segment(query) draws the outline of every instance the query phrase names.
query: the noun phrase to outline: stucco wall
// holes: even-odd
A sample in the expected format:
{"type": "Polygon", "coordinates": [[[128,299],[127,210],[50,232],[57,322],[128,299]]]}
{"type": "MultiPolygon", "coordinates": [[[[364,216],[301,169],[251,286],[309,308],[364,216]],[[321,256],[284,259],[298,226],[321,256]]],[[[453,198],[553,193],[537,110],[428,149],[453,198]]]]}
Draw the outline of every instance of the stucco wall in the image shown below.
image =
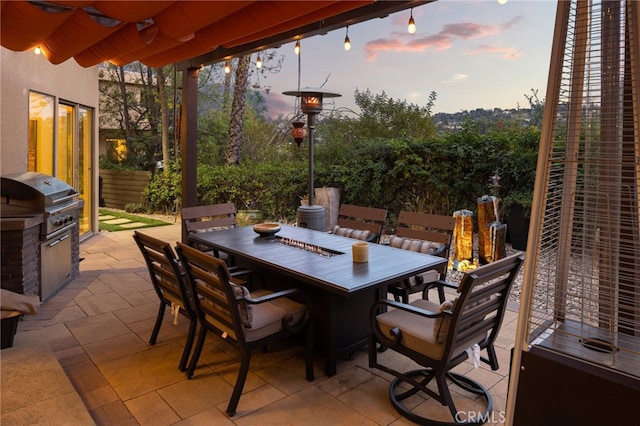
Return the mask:
{"type": "MultiPolygon", "coordinates": [[[[29,90],[38,91],[68,101],[95,108],[95,120],[94,139],[97,145],[98,135],[97,125],[99,92],[98,89],[98,67],[82,68],[72,59],[58,65],[50,64],[43,55],[37,55],[32,52],[14,52],[4,48],[0,49],[0,174],[23,172],[27,170],[28,100],[29,90]]],[[[94,156],[94,164],[97,164],[97,152],[94,156]]]]}

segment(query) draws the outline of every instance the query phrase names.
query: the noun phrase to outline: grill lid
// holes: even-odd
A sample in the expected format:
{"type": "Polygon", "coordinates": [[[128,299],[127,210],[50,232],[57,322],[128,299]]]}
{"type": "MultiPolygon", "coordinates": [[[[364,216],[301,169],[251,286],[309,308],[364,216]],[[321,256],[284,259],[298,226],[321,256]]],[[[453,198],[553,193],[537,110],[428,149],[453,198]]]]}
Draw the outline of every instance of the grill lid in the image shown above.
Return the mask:
{"type": "Polygon", "coordinates": [[[25,172],[21,173],[6,175],[0,177],[0,195],[6,198],[9,204],[25,206],[43,210],[49,207],[72,201],[78,196],[78,192],[65,182],[55,177],[41,173],[33,172],[25,172]]]}

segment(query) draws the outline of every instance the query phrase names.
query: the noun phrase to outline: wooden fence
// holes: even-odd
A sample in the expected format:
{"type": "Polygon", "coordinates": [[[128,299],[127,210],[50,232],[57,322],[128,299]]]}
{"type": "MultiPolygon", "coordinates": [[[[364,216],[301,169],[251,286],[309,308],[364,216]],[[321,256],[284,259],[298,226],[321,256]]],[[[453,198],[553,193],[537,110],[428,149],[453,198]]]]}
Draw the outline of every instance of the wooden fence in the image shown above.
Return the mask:
{"type": "Polygon", "coordinates": [[[101,185],[100,192],[100,206],[110,208],[124,209],[127,204],[144,202],[144,197],[143,190],[150,181],[151,173],[147,171],[128,171],[100,170],[101,185]]]}

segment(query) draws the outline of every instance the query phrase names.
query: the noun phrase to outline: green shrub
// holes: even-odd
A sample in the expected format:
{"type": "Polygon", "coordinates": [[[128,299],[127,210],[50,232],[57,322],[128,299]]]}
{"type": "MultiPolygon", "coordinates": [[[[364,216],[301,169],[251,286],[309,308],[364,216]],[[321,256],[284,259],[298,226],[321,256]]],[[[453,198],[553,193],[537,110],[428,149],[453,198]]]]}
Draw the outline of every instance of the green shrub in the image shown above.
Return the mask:
{"type": "Polygon", "coordinates": [[[128,203],[127,205],[126,203],[124,210],[129,213],[146,213],[147,209],[143,203],[128,203]]]}
{"type": "MultiPolygon", "coordinates": [[[[430,213],[449,215],[460,209],[476,210],[477,199],[486,194],[507,197],[533,190],[539,133],[536,129],[508,128],[480,134],[472,123],[466,123],[461,131],[423,140],[409,139],[366,139],[354,140],[338,149],[328,141],[323,141],[316,150],[314,179],[315,187],[338,187],[341,192],[341,203],[387,208],[389,212],[388,224],[393,224],[399,211],[405,209],[430,213]],[[492,194],[491,177],[497,173],[502,177],[498,194],[492,194]]],[[[308,193],[308,161],[303,149],[287,154],[287,161],[278,160],[278,156],[261,162],[245,162],[239,166],[200,164],[197,171],[197,204],[233,202],[238,209],[258,209],[263,211],[266,220],[294,220],[301,196],[308,193]]],[[[180,199],[181,184],[179,163],[169,164],[169,173],[155,173],[145,193],[151,210],[173,210],[180,199]]]]}

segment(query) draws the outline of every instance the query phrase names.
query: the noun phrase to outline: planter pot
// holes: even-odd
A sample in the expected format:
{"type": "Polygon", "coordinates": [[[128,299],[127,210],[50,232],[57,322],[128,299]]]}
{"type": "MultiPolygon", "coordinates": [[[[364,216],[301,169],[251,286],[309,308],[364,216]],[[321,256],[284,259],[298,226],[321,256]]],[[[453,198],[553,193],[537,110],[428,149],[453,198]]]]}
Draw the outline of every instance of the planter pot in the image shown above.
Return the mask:
{"type": "Polygon", "coordinates": [[[263,220],[263,212],[260,210],[239,210],[236,215],[237,222],[240,226],[244,226],[251,225],[262,222],[263,220]]]}
{"type": "Polygon", "coordinates": [[[515,204],[510,206],[508,217],[507,216],[508,231],[513,249],[522,251],[526,250],[530,218],[524,216],[524,207],[518,204],[515,204]]]}

